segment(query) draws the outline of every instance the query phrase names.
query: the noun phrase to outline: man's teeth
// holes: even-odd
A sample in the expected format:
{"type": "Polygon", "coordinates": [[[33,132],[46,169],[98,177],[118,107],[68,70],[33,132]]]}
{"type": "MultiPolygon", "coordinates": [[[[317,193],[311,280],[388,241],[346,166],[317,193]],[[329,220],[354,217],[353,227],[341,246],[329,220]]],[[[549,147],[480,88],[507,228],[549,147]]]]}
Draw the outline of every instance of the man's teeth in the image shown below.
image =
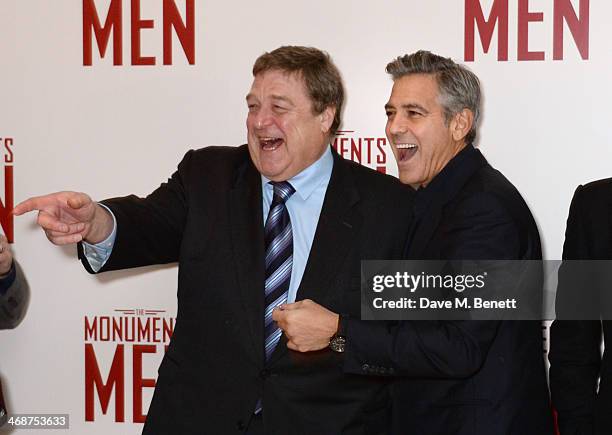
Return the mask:
{"type": "Polygon", "coordinates": [[[259,139],[259,140],[264,150],[273,150],[277,148],[282,143],[282,139],[273,137],[263,137],[259,139]]]}
{"type": "Polygon", "coordinates": [[[413,149],[419,147],[415,144],[396,144],[396,147],[399,149],[413,149]]]}

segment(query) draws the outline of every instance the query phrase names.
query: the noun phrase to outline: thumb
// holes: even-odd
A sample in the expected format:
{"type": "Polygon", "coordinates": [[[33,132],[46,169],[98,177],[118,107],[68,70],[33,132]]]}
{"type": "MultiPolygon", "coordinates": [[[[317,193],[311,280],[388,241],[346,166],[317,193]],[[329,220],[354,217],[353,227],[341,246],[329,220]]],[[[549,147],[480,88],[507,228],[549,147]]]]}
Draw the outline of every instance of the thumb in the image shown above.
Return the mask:
{"type": "Polygon", "coordinates": [[[72,196],[68,198],[67,203],[69,207],[76,210],[81,208],[87,205],[91,200],[87,195],[80,193],[72,196]]]}

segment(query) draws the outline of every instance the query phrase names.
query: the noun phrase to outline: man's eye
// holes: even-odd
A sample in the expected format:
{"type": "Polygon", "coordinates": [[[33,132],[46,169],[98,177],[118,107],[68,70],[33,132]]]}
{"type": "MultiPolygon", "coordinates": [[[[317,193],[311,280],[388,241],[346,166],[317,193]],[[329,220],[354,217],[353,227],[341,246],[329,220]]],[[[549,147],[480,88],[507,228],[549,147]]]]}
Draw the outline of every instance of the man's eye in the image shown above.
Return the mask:
{"type": "Polygon", "coordinates": [[[275,105],[273,106],[274,110],[279,111],[284,111],[288,110],[284,107],[279,105],[275,105]]]}
{"type": "Polygon", "coordinates": [[[421,116],[421,113],[413,110],[409,110],[408,113],[409,116],[414,117],[421,116]]]}
{"type": "Polygon", "coordinates": [[[388,111],[386,111],[386,116],[389,118],[390,117],[395,113],[391,111],[386,110],[388,111]]]}

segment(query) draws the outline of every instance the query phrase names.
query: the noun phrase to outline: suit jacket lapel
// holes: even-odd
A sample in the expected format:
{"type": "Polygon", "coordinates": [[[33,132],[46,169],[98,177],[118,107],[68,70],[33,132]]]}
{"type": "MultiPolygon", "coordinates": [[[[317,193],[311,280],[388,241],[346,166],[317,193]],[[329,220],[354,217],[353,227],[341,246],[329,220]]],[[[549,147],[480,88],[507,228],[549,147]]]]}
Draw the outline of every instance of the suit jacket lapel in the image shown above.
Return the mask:
{"type": "MultiPolygon", "coordinates": [[[[359,201],[359,195],[350,171],[350,164],[334,152],[334,166],[323,204],[306,267],[295,300],[311,299],[324,306],[331,296],[328,292],[330,282],[336,274],[353,244],[354,235],[358,233],[363,220],[357,205],[359,201]]],[[[287,353],[286,338],[284,334],[271,358],[271,363],[287,353]]]]}
{"type": "Polygon", "coordinates": [[[244,316],[247,320],[256,361],[260,362],[264,360],[263,349],[264,279],[264,244],[261,181],[260,175],[249,160],[238,174],[234,187],[230,190],[229,207],[230,228],[234,260],[235,273],[239,282],[244,316]]]}

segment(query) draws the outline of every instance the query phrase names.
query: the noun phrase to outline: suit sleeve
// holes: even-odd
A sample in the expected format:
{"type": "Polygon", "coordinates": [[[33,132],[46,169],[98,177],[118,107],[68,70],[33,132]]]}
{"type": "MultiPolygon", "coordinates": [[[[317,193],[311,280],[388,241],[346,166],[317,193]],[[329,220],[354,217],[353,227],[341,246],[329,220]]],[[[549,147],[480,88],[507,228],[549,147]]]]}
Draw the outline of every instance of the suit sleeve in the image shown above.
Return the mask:
{"type": "MultiPolygon", "coordinates": [[[[550,330],[550,386],[553,405],[558,413],[559,428],[561,435],[584,435],[593,433],[593,420],[598,378],[600,370],[602,329],[600,321],[588,321],[554,320],[550,330]]],[[[584,215],[585,209],[582,186],[579,186],[573,197],[568,218],[563,253],[563,260],[591,259],[588,242],[589,238],[589,229],[584,215]]],[[[576,276],[563,277],[563,268],[569,264],[563,264],[559,276],[559,286],[557,296],[557,308],[559,308],[559,298],[563,298],[566,292],[577,292],[579,288],[572,288],[571,282],[576,280],[576,276]]],[[[580,284],[581,289],[590,288],[594,283],[586,284],[583,280],[580,284]]],[[[583,278],[588,280],[592,276],[583,278]]]]}
{"type": "Polygon", "coordinates": [[[16,273],[14,281],[3,295],[0,295],[0,329],[11,329],[16,327],[22,320],[25,314],[29,300],[29,296],[30,292],[28,283],[19,264],[14,260],[15,273],[16,273]]]}
{"type": "MultiPolygon", "coordinates": [[[[388,374],[408,377],[449,379],[470,377],[482,367],[499,326],[499,321],[423,321],[377,322],[346,319],[347,344],[344,367],[346,372],[358,374],[388,374]],[[379,370],[372,371],[372,366],[379,370]]],[[[489,194],[479,194],[462,201],[450,218],[441,237],[443,241],[443,259],[498,260],[520,258],[521,235],[517,225],[496,197],[489,194]]]]}
{"type": "MultiPolygon", "coordinates": [[[[189,198],[185,180],[190,176],[190,161],[193,151],[189,151],[179,165],[178,169],[167,182],[163,184],[144,199],[133,195],[127,197],[108,199],[101,202],[112,210],[117,222],[117,230],[115,242],[110,256],[99,272],[150,265],[171,263],[178,260],[179,252],[188,209],[189,198]]],[[[84,267],[91,273],[95,273],[91,268],[84,254],[82,245],[78,244],[79,257],[84,267]]]]}

